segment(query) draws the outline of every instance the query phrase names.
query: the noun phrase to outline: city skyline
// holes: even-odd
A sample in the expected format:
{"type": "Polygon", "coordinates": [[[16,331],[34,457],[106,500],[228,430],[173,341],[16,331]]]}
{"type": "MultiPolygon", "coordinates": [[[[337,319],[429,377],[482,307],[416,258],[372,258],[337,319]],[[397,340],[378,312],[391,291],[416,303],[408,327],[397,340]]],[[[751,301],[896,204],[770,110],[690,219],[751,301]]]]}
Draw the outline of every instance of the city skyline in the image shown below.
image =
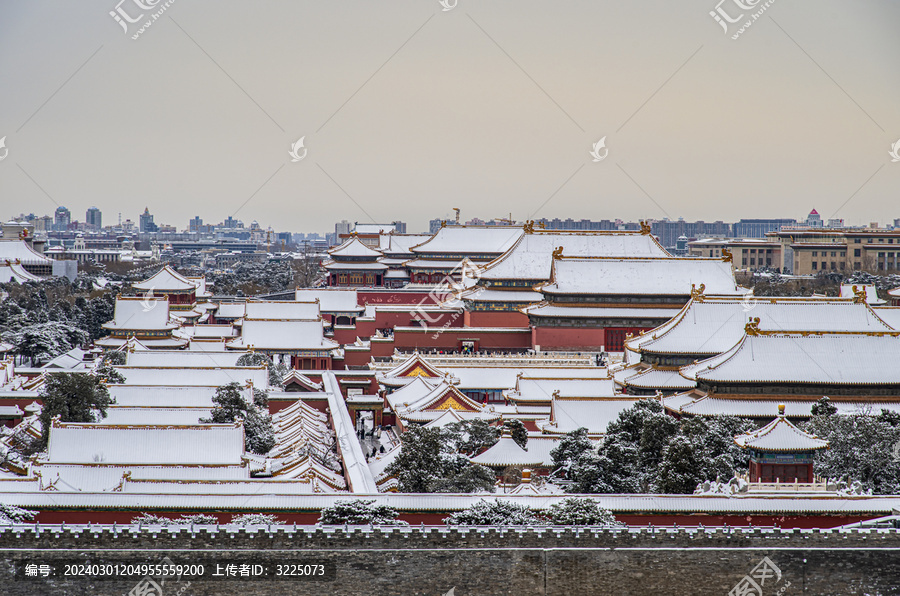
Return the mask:
{"type": "Polygon", "coordinates": [[[504,2],[442,10],[439,3],[394,2],[389,6],[299,6],[280,2],[258,15],[237,2],[174,4],[135,40],[109,14],[116,6],[97,1],[47,10],[38,3],[3,6],[0,76],[11,90],[0,124],[6,157],[0,164],[0,194],[23,210],[52,212],[58,204],[133,214],[152,204],[157,221],[181,225],[199,212],[281,223],[289,229],[328,230],[336,220],[409,221],[411,229],[424,229],[434,214],[451,216],[453,206],[484,219],[511,216],[518,221],[543,217],[736,220],[740,217],[799,217],[811,208],[854,225],[893,221],[900,170],[888,154],[900,136],[900,122],[891,102],[900,92],[896,63],[900,44],[888,25],[900,19],[900,7],[884,0],[857,7],[831,1],[810,8],[776,3],[736,40],[709,15],[715,3],[697,0],[677,6],[661,3],[554,6],[504,2]],[[600,162],[590,153],[603,138],[600,162]]]}

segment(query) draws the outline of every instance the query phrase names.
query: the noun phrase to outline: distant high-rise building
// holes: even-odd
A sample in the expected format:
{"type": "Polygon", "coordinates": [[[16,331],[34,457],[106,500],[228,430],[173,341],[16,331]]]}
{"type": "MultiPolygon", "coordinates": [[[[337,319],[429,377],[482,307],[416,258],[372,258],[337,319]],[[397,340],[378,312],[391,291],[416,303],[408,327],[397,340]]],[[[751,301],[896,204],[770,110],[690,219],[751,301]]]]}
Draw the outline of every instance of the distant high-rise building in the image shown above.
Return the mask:
{"type": "Polygon", "coordinates": [[[394,221],[393,224],[396,232],[402,234],[407,233],[407,223],[400,221],[394,221]]]}
{"type": "Polygon", "coordinates": [[[798,222],[794,219],[742,219],[733,225],[733,236],[736,238],[765,238],[768,232],[779,232],[783,226],[796,226],[798,222]]]}
{"type": "Polygon", "coordinates": [[[234,229],[239,228],[243,228],[243,223],[239,220],[234,219],[232,216],[230,216],[224,220],[223,227],[225,228],[234,229]]]}
{"type": "Polygon", "coordinates": [[[201,227],[203,224],[203,220],[198,216],[196,216],[189,221],[189,232],[197,232],[201,231],[201,227]]]}
{"type": "Polygon", "coordinates": [[[71,216],[70,212],[66,207],[60,206],[55,210],[54,217],[54,222],[53,229],[59,231],[65,231],[68,227],[69,223],[71,223],[71,216]]]}
{"type": "Polygon", "coordinates": [[[88,228],[94,230],[99,231],[102,227],[102,214],[101,210],[94,206],[91,206],[86,212],[86,217],[85,222],[88,228]]]}
{"type": "Polygon", "coordinates": [[[153,220],[153,215],[149,214],[149,210],[146,206],[144,211],[139,217],[139,232],[143,233],[156,232],[158,229],[156,225],[153,220]]]}
{"type": "Polygon", "coordinates": [[[339,238],[341,234],[349,234],[355,225],[345,220],[343,220],[335,224],[335,237],[339,238]]]}

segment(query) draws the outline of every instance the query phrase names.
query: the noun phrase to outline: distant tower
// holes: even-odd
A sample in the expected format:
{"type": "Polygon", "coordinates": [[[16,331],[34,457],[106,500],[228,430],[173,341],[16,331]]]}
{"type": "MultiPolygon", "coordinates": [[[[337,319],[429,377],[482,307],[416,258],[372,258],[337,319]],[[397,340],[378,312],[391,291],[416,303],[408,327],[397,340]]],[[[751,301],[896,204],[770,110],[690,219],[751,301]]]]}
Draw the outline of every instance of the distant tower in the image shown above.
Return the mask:
{"type": "Polygon", "coordinates": [[[89,229],[99,231],[102,227],[102,212],[96,206],[92,206],[86,212],[85,222],[89,229]]]}
{"type": "Polygon", "coordinates": [[[824,223],[820,215],[815,208],[809,214],[806,221],[807,226],[815,228],[823,227],[824,223]]]}

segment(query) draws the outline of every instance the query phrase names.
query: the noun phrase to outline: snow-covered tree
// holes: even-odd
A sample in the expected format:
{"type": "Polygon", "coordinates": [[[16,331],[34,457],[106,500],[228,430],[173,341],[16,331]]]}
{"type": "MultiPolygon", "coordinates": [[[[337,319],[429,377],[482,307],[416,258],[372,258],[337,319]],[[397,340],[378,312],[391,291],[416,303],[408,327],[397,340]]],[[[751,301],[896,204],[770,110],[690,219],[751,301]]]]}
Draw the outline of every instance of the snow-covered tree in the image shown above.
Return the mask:
{"type": "Polygon", "coordinates": [[[132,518],[132,524],[173,526],[174,525],[211,525],[219,523],[217,518],[211,515],[203,514],[199,514],[183,515],[177,518],[171,518],[163,516],[158,516],[147,513],[143,513],[139,516],[132,518]]]}
{"type": "Polygon", "coordinates": [[[525,505],[505,500],[495,500],[489,501],[482,499],[468,508],[453,514],[444,520],[447,525],[484,526],[523,526],[546,525],[547,521],[525,505]]]}
{"type": "Polygon", "coordinates": [[[801,428],[829,442],[829,449],[817,452],[814,462],[814,471],[818,476],[839,480],[860,482],[864,490],[871,490],[876,494],[897,494],[900,490],[900,463],[897,456],[900,451],[900,416],[890,411],[884,411],[879,415],[858,414],[852,415],[819,415],[811,417],[801,428]]]}
{"type": "Polygon", "coordinates": [[[568,476],[570,469],[579,459],[583,455],[593,450],[594,444],[587,436],[587,429],[583,427],[567,433],[550,453],[554,467],[554,474],[558,474],[564,476],[568,476]]]}
{"type": "Polygon", "coordinates": [[[521,420],[517,419],[504,420],[503,427],[510,432],[511,437],[518,445],[524,449],[527,449],[528,432],[521,420]]]}
{"type": "Polygon", "coordinates": [[[214,407],[211,412],[211,417],[199,420],[204,423],[233,423],[239,418],[243,420],[244,426],[246,449],[251,452],[263,455],[269,452],[275,445],[274,429],[272,425],[271,417],[263,404],[267,398],[266,393],[254,394],[254,403],[250,403],[244,396],[240,384],[233,382],[218,388],[213,398],[214,407]]]}
{"type": "Polygon", "coordinates": [[[239,357],[236,362],[236,366],[251,366],[256,367],[261,365],[267,367],[268,375],[268,384],[272,387],[283,388],[283,378],[289,371],[285,365],[280,363],[276,365],[269,356],[256,352],[250,352],[239,357]]]}
{"type": "Polygon", "coordinates": [[[383,505],[375,505],[375,500],[356,499],[352,500],[338,500],[331,506],[322,509],[320,514],[319,523],[326,525],[366,525],[364,524],[395,526],[404,526],[409,524],[397,519],[398,512],[389,506],[383,505]]]}
{"type": "Polygon", "coordinates": [[[569,466],[568,477],[573,481],[568,490],[579,493],[618,493],[663,492],[692,493],[700,481],[732,476],[735,472],[747,468],[747,454],[733,443],[733,437],[752,428],[752,423],[732,417],[720,417],[709,420],[698,417],[677,420],[665,413],[657,400],[640,400],[631,407],[621,412],[617,419],[609,424],[606,435],[597,452],[583,451],[569,466]]]}
{"type": "Polygon", "coordinates": [[[87,373],[48,373],[40,394],[43,405],[40,415],[42,430],[43,444],[46,445],[49,438],[51,420],[58,415],[62,422],[96,422],[105,417],[111,401],[108,391],[98,376],[87,373]]]}
{"type": "Polygon", "coordinates": [[[837,407],[832,404],[827,396],[824,396],[816,401],[811,407],[811,414],[814,416],[829,416],[837,413],[837,407]]]}
{"type": "Polygon", "coordinates": [[[8,337],[13,344],[16,353],[34,363],[43,363],[69,351],[74,348],[83,345],[89,341],[89,334],[75,326],[59,321],[50,321],[29,325],[12,333],[8,337]]]}
{"type": "Polygon", "coordinates": [[[550,506],[545,515],[546,519],[553,525],[594,526],[621,526],[622,524],[616,520],[611,511],[600,507],[596,500],[588,498],[567,498],[550,506]]]}
{"type": "Polygon", "coordinates": [[[466,492],[483,491],[494,492],[494,476],[490,471],[471,462],[469,458],[459,452],[459,445],[464,442],[455,428],[446,429],[419,427],[412,427],[401,435],[402,446],[400,452],[387,468],[386,472],[397,477],[401,492],[466,492]]]}
{"type": "Polygon", "coordinates": [[[21,523],[28,522],[34,519],[36,515],[36,512],[7,504],[0,504],[0,525],[10,525],[16,523],[21,523]]]}
{"type": "Polygon", "coordinates": [[[253,513],[251,514],[234,515],[230,523],[237,525],[245,526],[250,525],[282,525],[287,523],[270,514],[253,513]]]}

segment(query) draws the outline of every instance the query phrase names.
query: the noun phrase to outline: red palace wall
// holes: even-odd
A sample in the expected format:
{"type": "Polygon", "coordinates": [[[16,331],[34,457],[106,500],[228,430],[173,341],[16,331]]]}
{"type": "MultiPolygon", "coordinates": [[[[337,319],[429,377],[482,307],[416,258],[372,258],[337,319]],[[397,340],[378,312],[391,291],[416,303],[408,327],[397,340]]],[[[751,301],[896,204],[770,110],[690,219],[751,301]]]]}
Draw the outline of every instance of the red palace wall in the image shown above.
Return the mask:
{"type": "Polygon", "coordinates": [[[476,331],[466,328],[447,328],[433,327],[424,330],[414,329],[395,329],[394,336],[395,347],[402,351],[411,351],[415,349],[438,349],[459,350],[463,340],[478,340],[478,349],[484,350],[499,349],[531,349],[531,332],[527,329],[492,332],[476,331]]]}
{"type": "Polygon", "coordinates": [[[377,289],[368,288],[357,290],[358,301],[359,305],[380,304],[405,305],[416,305],[426,298],[430,304],[429,291],[407,291],[387,289],[377,289]]]}
{"type": "Polygon", "coordinates": [[[605,330],[601,328],[575,328],[553,327],[533,327],[532,332],[532,342],[534,346],[539,346],[541,350],[562,350],[567,351],[590,350],[600,350],[601,346],[605,346],[605,330]]]}
{"type": "MultiPolygon", "coordinates": [[[[830,528],[875,518],[871,515],[834,515],[785,516],[763,515],[742,516],[734,515],[687,515],[647,514],[641,515],[615,514],[616,519],[633,526],[647,526],[651,523],[655,526],[671,525],[676,523],[680,526],[694,526],[700,523],[707,527],[720,527],[726,524],[731,527],[766,526],[775,525],[782,528],[830,528]]],[[[123,510],[114,511],[99,509],[69,510],[39,510],[35,521],[47,524],[85,524],[89,523],[104,524],[126,524],[148,510],[139,508],[131,511],[123,510]]],[[[400,511],[398,518],[413,525],[421,524],[443,526],[445,518],[449,516],[450,511],[421,513],[400,511]]],[[[249,511],[220,512],[207,509],[170,511],[150,510],[151,514],[174,518],[191,513],[202,513],[216,517],[221,524],[230,522],[232,517],[249,511]]],[[[279,519],[289,523],[316,525],[320,515],[319,511],[277,511],[270,511],[279,519]]]]}
{"type": "Polygon", "coordinates": [[[521,327],[526,328],[530,326],[528,316],[520,312],[504,311],[466,311],[464,314],[464,325],[467,327],[521,327]]]}

